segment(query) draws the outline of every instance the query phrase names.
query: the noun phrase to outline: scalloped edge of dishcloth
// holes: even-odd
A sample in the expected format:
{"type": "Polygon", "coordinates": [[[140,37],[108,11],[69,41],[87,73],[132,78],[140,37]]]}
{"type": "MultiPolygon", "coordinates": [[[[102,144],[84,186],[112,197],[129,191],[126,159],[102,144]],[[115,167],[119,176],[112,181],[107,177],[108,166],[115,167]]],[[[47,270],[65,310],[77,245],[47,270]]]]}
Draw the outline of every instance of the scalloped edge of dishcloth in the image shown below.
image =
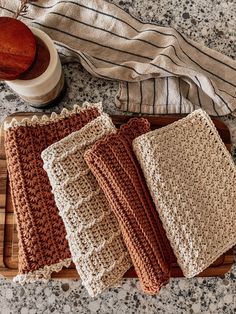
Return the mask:
{"type": "Polygon", "coordinates": [[[72,261],[71,257],[66,259],[60,261],[60,262],[50,265],[46,265],[43,267],[35,271],[24,274],[19,274],[13,278],[13,282],[22,284],[27,283],[38,281],[47,281],[51,278],[51,274],[54,272],[59,272],[64,267],[69,267],[72,261]]]}
{"type": "Polygon", "coordinates": [[[72,110],[68,110],[67,108],[63,108],[61,112],[60,113],[52,112],[49,117],[45,114],[41,117],[39,118],[38,116],[34,115],[30,118],[23,118],[23,119],[19,121],[14,118],[9,122],[4,121],[4,130],[6,130],[10,128],[21,126],[29,126],[44,125],[61,120],[62,119],[69,117],[72,115],[80,113],[88,109],[93,107],[98,109],[99,113],[102,113],[103,109],[102,102],[97,103],[93,103],[85,102],[80,106],[76,104],[74,105],[72,110]]]}

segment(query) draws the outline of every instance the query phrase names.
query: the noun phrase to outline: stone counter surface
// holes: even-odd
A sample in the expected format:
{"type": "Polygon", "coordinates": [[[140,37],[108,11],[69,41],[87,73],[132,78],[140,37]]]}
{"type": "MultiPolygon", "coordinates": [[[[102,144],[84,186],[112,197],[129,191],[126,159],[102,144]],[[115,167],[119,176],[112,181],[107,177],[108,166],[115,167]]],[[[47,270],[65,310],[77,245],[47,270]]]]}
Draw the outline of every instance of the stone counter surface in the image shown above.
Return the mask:
{"type": "MultiPolygon", "coordinates": [[[[121,314],[138,313],[144,314],[161,313],[236,313],[236,262],[229,273],[223,278],[172,279],[168,285],[162,289],[159,295],[153,296],[144,295],[141,291],[138,281],[134,279],[123,280],[120,284],[104,293],[99,297],[91,298],[78,280],[56,280],[45,283],[28,284],[22,287],[8,280],[0,279],[0,313],[6,314],[13,313],[27,314],[42,313],[102,313],[117,313],[121,314]]],[[[236,0],[125,0],[121,1],[115,0],[111,1],[144,21],[153,22],[163,26],[173,26],[190,38],[209,47],[221,52],[235,59],[236,55],[236,0]]],[[[74,103],[80,104],[85,100],[93,102],[102,101],[106,112],[111,113],[120,112],[115,108],[114,99],[118,86],[117,82],[106,81],[92,77],[78,64],[64,65],[65,76],[67,84],[67,90],[62,100],[54,107],[43,111],[59,111],[64,107],[71,109],[74,103]]],[[[26,111],[40,111],[29,106],[13,93],[9,89],[4,83],[0,83],[0,121],[3,121],[4,117],[15,112],[26,111]]],[[[236,142],[236,119],[230,119],[226,118],[225,121],[230,128],[234,145],[236,142]]]]}

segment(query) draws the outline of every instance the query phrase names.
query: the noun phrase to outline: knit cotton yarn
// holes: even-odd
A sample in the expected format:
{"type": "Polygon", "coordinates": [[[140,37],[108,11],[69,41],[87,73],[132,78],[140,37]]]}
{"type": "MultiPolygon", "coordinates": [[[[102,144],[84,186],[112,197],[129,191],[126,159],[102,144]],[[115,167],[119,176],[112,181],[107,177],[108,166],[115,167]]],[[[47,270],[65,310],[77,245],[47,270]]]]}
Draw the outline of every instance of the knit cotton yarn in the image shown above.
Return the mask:
{"type": "Polygon", "coordinates": [[[121,232],[119,228],[117,220],[95,178],[88,167],[84,159],[84,154],[86,150],[97,141],[109,133],[114,133],[116,129],[108,115],[102,114],[79,130],[71,134],[60,141],[52,145],[42,152],[42,157],[44,161],[44,168],[48,174],[58,208],[63,219],[67,233],[67,237],[72,255],[73,260],[84,285],[91,296],[95,296],[122,278],[125,273],[132,265],[128,252],[123,240],[121,232]]]}
{"type": "Polygon", "coordinates": [[[134,140],[133,147],[144,173],[146,181],[168,237],[184,275],[190,278],[200,273],[231,247],[236,244],[236,168],[231,156],[227,150],[210,118],[202,109],[195,111],[186,117],[172,124],[140,136],[134,140]]]}
{"type": "Polygon", "coordinates": [[[146,185],[141,169],[132,150],[132,139],[151,130],[148,120],[141,118],[133,118],[116,133],[109,135],[94,144],[94,146],[85,153],[85,159],[104,192],[110,205],[118,220],[125,241],[144,292],[154,294],[158,292],[162,286],[168,282],[170,277],[170,263],[176,259],[172,251],[146,185]]]}
{"type": "Polygon", "coordinates": [[[41,158],[42,151],[50,145],[66,136],[72,132],[80,129],[87,123],[99,116],[101,112],[101,105],[95,105],[85,104],[83,107],[75,106],[73,111],[69,111],[65,109],[59,114],[52,113],[50,117],[44,116],[40,120],[35,116],[31,119],[25,119],[21,121],[12,120],[10,124],[5,124],[5,147],[11,190],[13,204],[16,217],[19,243],[19,248],[18,263],[19,273],[15,280],[22,283],[26,281],[33,281],[37,279],[48,279],[53,271],[59,271],[64,266],[69,266],[71,262],[71,256],[66,238],[66,231],[62,220],[58,213],[47,174],[43,168],[43,162],[41,158]]]}

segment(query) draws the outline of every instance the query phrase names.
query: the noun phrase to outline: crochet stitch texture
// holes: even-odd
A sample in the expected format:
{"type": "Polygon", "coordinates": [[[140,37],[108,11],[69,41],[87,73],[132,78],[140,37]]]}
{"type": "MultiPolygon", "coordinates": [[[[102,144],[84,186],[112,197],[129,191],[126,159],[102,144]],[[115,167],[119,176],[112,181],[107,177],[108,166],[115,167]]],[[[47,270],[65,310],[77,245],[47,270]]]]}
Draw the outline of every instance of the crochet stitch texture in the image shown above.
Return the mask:
{"type": "Polygon", "coordinates": [[[19,243],[19,254],[18,258],[19,266],[19,273],[15,280],[22,283],[25,281],[33,281],[40,278],[45,279],[49,279],[53,271],[58,271],[64,266],[69,266],[71,262],[71,256],[66,238],[66,231],[62,220],[58,213],[47,175],[43,168],[43,162],[41,158],[41,152],[50,145],[66,136],[72,132],[78,130],[95,118],[100,115],[101,110],[101,106],[85,104],[84,107],[75,106],[73,111],[63,110],[60,114],[52,113],[50,117],[44,116],[41,120],[35,116],[31,119],[25,119],[21,121],[12,120],[10,124],[5,124],[5,146],[12,198],[14,209],[16,215],[19,243]]]}
{"type": "Polygon", "coordinates": [[[233,246],[236,242],[236,169],[231,156],[222,141],[211,119],[204,111],[200,109],[180,120],[170,125],[143,135],[135,139],[133,143],[134,150],[143,170],[149,188],[167,235],[172,246],[180,266],[185,276],[190,278],[198,274],[210,265],[222,254],[233,246]]]}
{"type": "Polygon", "coordinates": [[[125,125],[123,125],[117,133],[109,135],[94,144],[94,146],[85,153],[85,159],[104,192],[110,205],[118,220],[123,234],[124,239],[128,248],[137,274],[144,292],[152,294],[157,293],[163,285],[169,281],[170,273],[170,263],[176,259],[170,246],[146,185],[141,169],[132,150],[132,140],[136,137],[151,130],[148,120],[141,118],[133,118],[125,125]]]}
{"type": "Polygon", "coordinates": [[[71,134],[60,141],[47,148],[42,154],[44,162],[44,168],[47,172],[49,177],[57,205],[66,227],[67,237],[72,255],[73,260],[84,285],[91,296],[95,296],[122,278],[124,274],[132,265],[131,261],[115,216],[108,203],[95,178],[88,167],[84,159],[84,153],[93,144],[107,134],[117,131],[110,118],[107,115],[103,114],[78,131],[71,134]]]}

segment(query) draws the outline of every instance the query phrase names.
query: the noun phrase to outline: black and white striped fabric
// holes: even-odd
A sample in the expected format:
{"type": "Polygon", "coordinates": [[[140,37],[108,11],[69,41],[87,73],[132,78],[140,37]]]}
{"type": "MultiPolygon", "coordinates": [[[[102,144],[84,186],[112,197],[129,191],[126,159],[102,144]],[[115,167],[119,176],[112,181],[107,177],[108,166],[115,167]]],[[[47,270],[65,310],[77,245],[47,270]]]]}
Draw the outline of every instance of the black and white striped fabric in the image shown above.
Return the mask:
{"type": "MultiPolygon", "coordinates": [[[[85,0],[46,0],[31,3],[28,8],[28,13],[20,19],[30,25],[42,29],[53,39],[64,62],[79,61],[93,75],[101,78],[120,81],[120,88],[116,97],[116,106],[125,111],[151,114],[182,113],[188,113],[200,107],[211,115],[220,116],[233,112],[236,108],[236,62],[228,57],[201,45],[186,38],[175,29],[162,27],[153,24],[141,22],[113,4],[100,0],[89,1],[85,0]]],[[[0,0],[0,15],[12,16],[18,4],[18,0],[0,0]]]]}

